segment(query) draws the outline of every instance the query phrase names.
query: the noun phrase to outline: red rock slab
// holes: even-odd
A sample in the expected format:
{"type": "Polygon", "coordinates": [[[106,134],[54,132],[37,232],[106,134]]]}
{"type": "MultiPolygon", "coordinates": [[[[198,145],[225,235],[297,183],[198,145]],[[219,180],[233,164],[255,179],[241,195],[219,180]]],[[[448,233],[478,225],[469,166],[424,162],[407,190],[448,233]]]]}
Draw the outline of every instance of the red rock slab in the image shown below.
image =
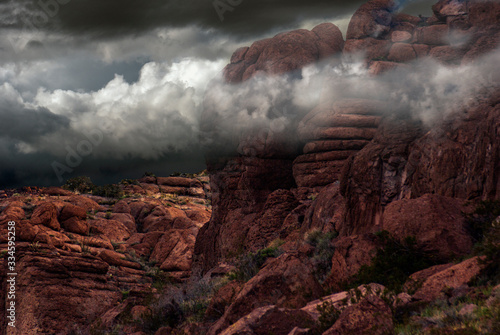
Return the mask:
{"type": "Polygon", "coordinates": [[[474,257],[453,266],[449,267],[444,270],[434,274],[426,279],[419,290],[413,295],[413,299],[424,301],[432,301],[436,299],[441,295],[443,290],[449,288],[457,288],[468,283],[473,278],[478,275],[484,266],[479,257],[474,257]]]}
{"type": "Polygon", "coordinates": [[[383,335],[388,334],[392,334],[394,328],[392,311],[383,299],[375,295],[369,295],[356,304],[348,307],[343,310],[339,318],[330,329],[323,333],[323,335],[335,335],[358,334],[383,335]]]}
{"type": "Polygon", "coordinates": [[[498,28],[500,24],[500,3],[497,1],[480,1],[476,0],[474,1],[470,1],[469,8],[468,7],[469,20],[473,26],[480,27],[484,27],[493,26],[498,28]]]}
{"type": "Polygon", "coordinates": [[[416,287],[420,286],[424,281],[435,274],[445,270],[454,265],[453,263],[449,263],[445,264],[436,265],[431,267],[417,272],[412,274],[404,285],[404,291],[408,292],[416,287]]]}
{"type": "Polygon", "coordinates": [[[104,261],[110,265],[127,267],[128,268],[137,269],[141,269],[141,265],[137,263],[126,260],[124,255],[111,250],[102,250],[99,254],[98,256],[104,261]]]}
{"type": "Polygon", "coordinates": [[[315,323],[312,319],[306,312],[299,310],[284,308],[279,308],[273,305],[258,308],[253,311],[239,320],[230,327],[221,333],[221,335],[254,334],[265,334],[288,335],[295,328],[311,328],[315,323]]]}
{"type": "Polygon", "coordinates": [[[222,317],[210,330],[208,334],[217,334],[257,308],[268,305],[277,305],[278,307],[293,308],[301,308],[310,300],[318,299],[322,294],[322,288],[314,276],[312,267],[307,257],[303,257],[296,254],[283,254],[277,258],[268,261],[258,274],[247,282],[222,317]]]}
{"type": "Polygon", "coordinates": [[[84,220],[87,218],[87,211],[85,208],[71,204],[66,204],[59,214],[59,220],[61,221],[65,221],[73,217],[75,217],[79,219],[84,220]]]}
{"type": "Polygon", "coordinates": [[[364,39],[348,39],[345,44],[343,52],[345,55],[360,54],[358,53],[364,54],[366,59],[370,60],[375,59],[381,59],[387,56],[392,43],[388,40],[381,40],[373,38],[366,38],[364,39]]]}
{"type": "Polygon", "coordinates": [[[422,44],[433,45],[444,45],[448,44],[449,40],[448,41],[449,27],[444,24],[442,25],[435,25],[417,28],[414,35],[414,42],[422,44]]]}
{"type": "Polygon", "coordinates": [[[446,21],[447,16],[458,16],[467,14],[467,4],[465,1],[449,0],[441,0],[431,7],[435,16],[442,21],[446,21]]]}
{"type": "Polygon", "coordinates": [[[336,290],[340,288],[341,284],[345,282],[358,272],[361,266],[370,264],[376,253],[377,245],[374,238],[371,234],[364,234],[362,235],[355,235],[340,238],[335,241],[335,251],[332,260],[332,268],[331,273],[323,284],[336,290]]]}
{"type": "Polygon", "coordinates": [[[386,33],[390,31],[390,27],[393,17],[393,13],[396,8],[395,3],[391,0],[372,0],[362,5],[353,15],[349,24],[347,32],[347,39],[359,39],[369,37],[382,38],[386,33]]]}
{"type": "Polygon", "coordinates": [[[231,64],[235,64],[240,62],[244,60],[245,56],[249,49],[249,47],[242,47],[238,49],[233,53],[233,54],[230,61],[231,64]]]}
{"type": "Polygon", "coordinates": [[[368,71],[371,75],[375,76],[394,70],[404,67],[407,67],[407,65],[399,63],[387,61],[375,61],[371,63],[371,64],[368,71]]]}
{"type": "Polygon", "coordinates": [[[332,107],[334,111],[344,114],[374,115],[380,115],[389,112],[390,108],[387,103],[379,100],[369,99],[342,99],[333,103],[332,107]]]}
{"type": "Polygon", "coordinates": [[[377,116],[366,115],[346,114],[342,114],[342,110],[338,110],[337,113],[319,113],[309,120],[308,125],[313,125],[325,127],[345,127],[368,128],[377,128],[380,122],[381,117],[377,116]]]}
{"type": "Polygon", "coordinates": [[[462,63],[464,64],[468,63],[473,62],[478,59],[482,55],[484,55],[496,49],[500,44],[500,32],[491,35],[487,34],[478,37],[476,41],[471,45],[466,53],[463,58],[462,63]]]}
{"type": "Polygon", "coordinates": [[[313,153],[330,151],[347,150],[361,150],[365,145],[370,142],[366,140],[327,140],[323,141],[315,141],[307,143],[302,151],[306,154],[313,153]]]}
{"type": "Polygon", "coordinates": [[[417,241],[417,245],[423,249],[444,260],[450,260],[455,257],[463,256],[467,254],[471,251],[473,243],[466,229],[466,225],[462,212],[465,211],[464,201],[438,195],[428,194],[416,199],[405,199],[392,202],[386,208],[383,215],[383,229],[389,231],[396,239],[403,240],[408,236],[414,236],[417,241]]]}
{"type": "Polygon", "coordinates": [[[411,40],[413,36],[411,32],[400,30],[396,31],[393,31],[391,35],[391,41],[394,43],[402,43],[411,41],[411,40]]]}
{"type": "Polygon", "coordinates": [[[373,128],[363,128],[341,127],[329,127],[327,128],[320,128],[316,130],[314,138],[319,139],[363,139],[372,140],[377,130],[373,128]]]}
{"type": "Polygon", "coordinates": [[[63,228],[68,232],[69,232],[81,235],[87,235],[89,232],[89,225],[86,220],[82,220],[76,217],[71,217],[71,218],[63,222],[63,228]]]}
{"type": "Polygon", "coordinates": [[[342,150],[343,151],[333,151],[318,153],[314,153],[310,154],[302,155],[296,158],[294,162],[296,164],[316,162],[329,161],[344,161],[352,155],[358,151],[342,150]]]}
{"type": "Polygon", "coordinates": [[[447,64],[460,64],[464,55],[468,50],[461,48],[457,48],[449,46],[439,46],[431,49],[429,53],[429,56],[436,59],[441,62],[447,64]]]}
{"type": "Polygon", "coordinates": [[[114,220],[98,219],[90,221],[91,228],[93,232],[106,236],[110,241],[116,242],[120,242],[124,241],[129,238],[131,234],[127,228],[122,222],[114,220]]]}
{"type": "Polygon", "coordinates": [[[186,230],[172,229],[172,230],[165,232],[161,239],[157,243],[151,255],[150,260],[158,262],[160,264],[160,268],[165,271],[188,271],[191,269],[192,255],[196,238],[196,234],[190,230],[186,230]]]}
{"type": "Polygon", "coordinates": [[[195,179],[186,178],[180,177],[158,177],[157,180],[157,184],[162,186],[183,187],[187,188],[192,187],[202,187],[201,182],[195,179]]]}
{"type": "Polygon", "coordinates": [[[331,23],[324,23],[314,27],[311,31],[317,35],[319,39],[318,44],[319,58],[320,60],[342,51],[344,44],[342,33],[338,27],[331,23]]]}
{"type": "Polygon", "coordinates": [[[57,187],[48,187],[46,188],[42,188],[42,194],[44,194],[52,196],[70,196],[74,195],[73,192],[57,187]]]}
{"type": "MultiPolygon", "coordinates": [[[[57,219],[58,212],[56,207],[51,203],[46,202],[38,206],[34,211],[31,217],[31,222],[33,225],[37,225],[41,224],[54,230],[60,230],[60,225],[57,219]]],[[[86,217],[86,212],[85,215],[86,217]]]]}
{"type": "Polygon", "coordinates": [[[372,140],[376,132],[376,128],[366,128],[344,127],[319,127],[309,126],[299,128],[299,136],[302,140],[306,141],[315,140],[372,140]]]}
{"type": "Polygon", "coordinates": [[[422,58],[428,56],[428,54],[431,48],[431,46],[424,44],[412,44],[413,50],[415,51],[417,58],[422,58]]]}
{"type": "Polygon", "coordinates": [[[73,196],[67,201],[70,203],[76,206],[82,207],[88,212],[93,212],[99,210],[101,210],[101,206],[98,203],[86,196],[80,195],[82,196],[73,196]]]}
{"type": "Polygon", "coordinates": [[[391,48],[387,57],[388,61],[401,62],[408,62],[413,60],[417,58],[417,55],[412,45],[407,43],[395,43],[391,48]]]}
{"type": "Polygon", "coordinates": [[[400,13],[396,14],[393,20],[394,21],[395,21],[398,26],[402,23],[409,23],[413,25],[419,24],[422,20],[421,18],[411,15],[403,13],[400,13]]]}
{"type": "Polygon", "coordinates": [[[327,161],[323,162],[318,162],[294,164],[293,169],[293,174],[296,182],[299,187],[311,187],[327,185],[338,180],[344,166],[344,161],[327,161]]]}

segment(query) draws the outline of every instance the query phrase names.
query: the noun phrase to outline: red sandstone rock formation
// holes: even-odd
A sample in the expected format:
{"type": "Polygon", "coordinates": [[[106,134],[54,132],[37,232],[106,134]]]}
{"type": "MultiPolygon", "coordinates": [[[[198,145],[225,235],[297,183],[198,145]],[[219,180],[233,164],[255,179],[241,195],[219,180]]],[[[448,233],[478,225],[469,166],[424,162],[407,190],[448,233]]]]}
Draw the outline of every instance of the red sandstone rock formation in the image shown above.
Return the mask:
{"type": "MultiPolygon", "coordinates": [[[[7,248],[7,231],[8,221],[14,220],[16,224],[16,270],[18,274],[16,285],[16,295],[17,325],[15,334],[71,334],[75,332],[88,332],[90,324],[121,301],[123,292],[127,292],[132,299],[141,299],[153,292],[151,277],[146,275],[146,264],[156,262],[158,268],[169,274],[173,280],[184,281],[190,276],[195,239],[199,229],[210,218],[210,212],[206,205],[204,188],[205,176],[194,179],[182,178],[162,178],[142,180],[143,185],[169,185],[179,188],[181,192],[168,194],[148,191],[149,197],[130,197],[119,201],[87,195],[76,195],[70,191],[52,188],[41,192],[45,194],[26,194],[4,199],[0,203],[1,234],[0,246],[3,251],[7,248]],[[196,197],[178,195],[196,193],[196,197]]],[[[7,270],[7,260],[1,259],[1,279],[5,285],[7,270]]],[[[0,311],[5,315],[5,304],[1,304],[0,311]]],[[[126,191],[131,192],[130,187],[125,187],[126,191]]],[[[7,327],[2,326],[2,333],[7,327]]]]}
{"type": "MultiPolygon", "coordinates": [[[[342,99],[328,100],[328,85],[320,105],[295,121],[302,142],[300,148],[287,144],[270,131],[242,134],[232,155],[209,157],[209,165],[213,213],[201,204],[210,191],[207,178],[142,178],[137,184],[124,186],[125,193],[132,196],[110,205],[99,197],[79,196],[58,188],[25,190],[31,195],[11,197],[9,192],[0,192],[0,249],[5,250],[8,221],[15,220],[19,231],[19,272],[24,274],[19,283],[19,334],[54,333],[64,334],[95,321],[111,331],[128,312],[136,322],[152,310],[143,305],[146,294],[158,296],[138,259],[123,255],[141,257],[167,272],[172,281],[182,282],[191,277],[193,261],[196,270],[207,272],[237,254],[261,249],[277,238],[287,240],[282,256],[268,259],[257,275],[246,283],[229,282],[212,299],[207,316],[210,323],[184,327],[183,331],[192,334],[231,334],[236,333],[261,334],[271,329],[278,334],[302,334],[319,318],[317,310],[325,286],[337,290],[363,266],[370,263],[378,247],[373,233],[385,228],[398,240],[414,234],[418,246],[446,261],[469,253],[472,243],[460,214],[466,200],[500,199],[500,94],[497,87],[428,127],[408,117],[391,116],[391,108],[386,101],[347,92],[342,99]],[[333,241],[332,271],[322,287],[315,276],[313,263],[309,259],[315,249],[300,240],[312,229],[326,232],[337,231],[341,236],[333,241]],[[123,292],[129,292],[131,298],[123,299],[123,292]]],[[[331,24],[322,24],[311,31],[301,30],[281,34],[236,51],[224,71],[226,80],[234,85],[260,74],[277,75],[297,70],[318,60],[342,53],[346,56],[359,52],[364,54],[366,66],[374,76],[398,68],[412,69],[412,61],[430,56],[447,65],[473,64],[480,56],[497,48],[500,41],[500,5],[493,1],[441,0],[433,8],[434,16],[427,19],[398,13],[394,1],[374,0],[364,5],[355,13],[349,26],[345,43],[338,29],[331,24]]],[[[393,329],[391,309],[379,296],[371,294],[346,305],[344,299],[352,296],[347,291],[324,297],[341,312],[340,318],[325,334],[386,333],[393,329]]],[[[413,274],[410,279],[423,283],[414,295],[406,294],[403,305],[413,300],[430,301],[442,296],[446,287],[459,290],[484,267],[477,257],[460,263],[439,265],[413,274]]],[[[226,265],[206,274],[214,278],[229,271],[226,265]]],[[[173,302],[166,305],[169,315],[179,315],[178,306],[173,302]]],[[[142,334],[137,324],[125,327],[128,333],[142,334]]],[[[162,327],[156,334],[177,333],[172,328],[162,327]]],[[[5,288],[6,261],[2,260],[2,279],[5,288]]],[[[205,119],[213,122],[211,111],[207,109],[205,119]]],[[[0,315],[5,315],[5,307],[2,303],[0,315]]],[[[4,289],[0,296],[5,301],[4,289]]]]}

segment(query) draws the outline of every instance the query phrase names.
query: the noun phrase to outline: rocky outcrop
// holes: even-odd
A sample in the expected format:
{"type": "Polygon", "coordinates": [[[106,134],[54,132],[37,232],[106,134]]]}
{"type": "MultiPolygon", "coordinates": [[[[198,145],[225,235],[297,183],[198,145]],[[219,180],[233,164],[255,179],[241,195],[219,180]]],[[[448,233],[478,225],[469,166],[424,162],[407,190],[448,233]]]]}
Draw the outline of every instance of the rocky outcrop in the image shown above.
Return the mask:
{"type": "Polygon", "coordinates": [[[415,236],[417,245],[422,251],[427,252],[444,261],[469,254],[472,248],[472,239],[468,232],[463,213],[467,211],[464,205],[464,201],[456,199],[435,195],[428,195],[415,199],[405,199],[393,202],[386,207],[383,217],[382,229],[387,231],[402,242],[406,236],[415,236]],[[418,212],[418,216],[414,214],[418,212]]]}
{"type": "Polygon", "coordinates": [[[322,288],[313,274],[312,266],[306,258],[300,255],[294,254],[284,254],[279,257],[270,261],[261,269],[257,275],[245,284],[233,302],[227,309],[224,314],[210,330],[209,334],[218,334],[225,329],[256,308],[269,305],[275,305],[279,307],[298,308],[302,307],[312,298],[319,298],[322,294],[322,288]]]}
{"type": "MultiPolygon", "coordinates": [[[[454,289],[467,284],[472,279],[479,274],[484,264],[481,264],[480,258],[475,257],[454,265],[443,269],[443,270],[431,275],[424,280],[421,286],[413,296],[414,300],[432,301],[438,298],[442,294],[445,289],[454,289]]],[[[418,274],[416,277],[411,277],[409,278],[415,280],[418,278],[418,274]]]]}
{"type": "MultiPolygon", "coordinates": [[[[177,177],[142,179],[144,185],[156,185],[180,188],[183,192],[161,193],[159,187],[155,193],[149,190],[121,200],[97,197],[90,195],[77,195],[67,190],[53,189],[43,192],[22,193],[0,201],[0,227],[5,233],[0,241],[0,250],[7,250],[8,221],[16,221],[16,270],[18,274],[16,284],[16,298],[17,325],[13,334],[62,334],[87,333],[92,323],[119,303],[125,293],[138,301],[156,291],[152,286],[152,274],[162,271],[174,281],[185,281],[191,274],[192,253],[199,228],[208,221],[210,214],[206,201],[207,180],[202,176],[198,178],[181,178],[177,177]]],[[[7,285],[7,262],[2,260],[2,286],[7,285]]],[[[130,185],[121,187],[131,193],[130,185]]],[[[4,303],[0,309],[5,316],[4,303]]]]}
{"type": "MultiPolygon", "coordinates": [[[[314,109],[295,120],[297,128],[286,130],[292,138],[297,131],[298,145],[275,141],[277,135],[268,130],[263,138],[252,133],[239,138],[236,153],[229,157],[210,156],[208,161],[213,192],[213,216],[196,243],[195,262],[202,271],[208,271],[219,259],[232,256],[233,250],[258,250],[276,238],[296,238],[311,229],[336,230],[343,236],[360,235],[382,229],[382,218],[387,205],[401,199],[414,199],[430,194],[462,199],[498,199],[498,136],[498,90],[491,86],[484,96],[476,96],[476,101],[447,112],[447,117],[429,128],[404,111],[398,114],[384,96],[364,93],[326,80],[320,102],[314,109]],[[331,192],[321,190],[339,182],[339,191],[331,192]]],[[[353,16],[348,28],[345,45],[338,37],[336,28],[324,24],[314,29],[329,31],[330,43],[336,43],[331,53],[342,52],[347,60],[360,52],[364,54],[365,65],[370,71],[375,89],[379,80],[392,80],[377,74],[403,67],[411,75],[413,61],[431,57],[448,66],[471,63],[478,57],[496,48],[500,41],[496,14],[499,3],[485,1],[439,1],[433,8],[434,16],[430,18],[416,17],[399,12],[398,1],[372,0],[360,7],[353,16]]],[[[250,78],[258,72],[277,74],[297,70],[314,59],[305,55],[304,50],[310,50],[310,44],[303,41],[308,32],[299,30],[254,43],[251,47],[236,51],[225,71],[225,79],[234,84],[250,78]],[[292,64],[287,61],[289,53],[293,48],[297,49],[297,63],[292,64]]],[[[471,246],[462,240],[460,250],[450,248],[461,254],[471,246]]],[[[206,120],[212,121],[209,107],[205,112],[206,120]]]]}
{"type": "MultiPolygon", "coordinates": [[[[16,308],[17,314],[15,331],[9,334],[46,334],[50,333],[67,334],[84,328],[88,324],[89,320],[93,320],[115,305],[121,297],[120,291],[133,286],[136,292],[147,292],[151,280],[139,273],[132,273],[125,271],[111,269],[108,263],[90,255],[81,256],[77,254],[63,251],[53,251],[43,248],[44,253],[28,251],[28,243],[18,244],[16,270],[18,274],[16,282],[16,308]]],[[[5,286],[6,275],[9,271],[4,267],[2,270],[3,282],[5,286]]]]}
{"type": "Polygon", "coordinates": [[[314,322],[308,314],[308,313],[298,310],[283,308],[278,308],[272,305],[256,309],[238,321],[233,325],[221,333],[221,335],[234,335],[238,334],[259,335],[270,334],[268,333],[287,335],[295,328],[311,328],[314,324],[314,322]]]}
{"type": "Polygon", "coordinates": [[[272,38],[267,39],[255,42],[251,46],[238,49],[233,55],[230,62],[224,70],[224,75],[227,81],[231,83],[238,83],[249,79],[258,73],[281,74],[300,69],[306,65],[331,56],[341,51],[343,47],[344,42],[341,31],[334,25],[330,23],[325,23],[316,27],[310,31],[303,29],[279,34],[272,38]]]}
{"type": "Polygon", "coordinates": [[[341,172],[347,159],[353,154],[360,150],[373,139],[382,115],[390,109],[386,104],[380,101],[363,99],[344,99],[320,105],[303,118],[299,125],[299,134],[302,140],[307,143],[303,150],[304,154],[299,156],[295,159],[293,167],[295,180],[298,186],[310,188],[320,186],[324,186],[339,180],[341,172]]]}
{"type": "Polygon", "coordinates": [[[325,332],[324,335],[375,334],[391,334],[393,331],[393,322],[391,309],[381,298],[375,295],[369,295],[363,298],[362,298],[360,302],[343,310],[339,318],[332,327],[325,332]]]}
{"type": "MultiPolygon", "coordinates": [[[[230,256],[235,250],[256,249],[265,246],[274,239],[279,238],[288,230],[282,227],[287,213],[297,207],[299,198],[286,191],[296,187],[293,168],[293,161],[298,155],[298,144],[281,138],[293,138],[288,131],[276,132],[271,129],[259,129],[241,135],[232,157],[219,157],[213,154],[208,158],[208,168],[211,176],[212,202],[214,210],[210,223],[204,227],[196,246],[198,261],[204,272],[214,266],[220,258],[230,256]],[[272,209],[279,203],[280,210],[272,209]],[[255,225],[256,220],[261,225],[255,225]]],[[[235,84],[249,79],[258,73],[277,74],[289,73],[324,58],[339,54],[343,47],[344,41],[338,28],[332,24],[323,24],[316,27],[311,31],[301,30],[280,34],[272,38],[256,42],[250,47],[237,50],[224,71],[225,80],[235,84]]],[[[209,107],[204,110],[205,129],[211,125],[217,127],[217,111],[209,107]]]]}
{"type": "Polygon", "coordinates": [[[417,198],[429,193],[460,199],[496,199],[500,197],[497,174],[499,163],[498,127],[500,122],[499,90],[485,100],[479,99],[473,107],[454,113],[438,127],[423,135],[420,126],[403,121],[385,123],[381,126],[375,139],[361,151],[351,158],[341,178],[342,193],[347,201],[347,225],[342,229],[342,234],[360,233],[381,225],[382,214],[386,205],[393,201],[408,198],[417,198]]]}

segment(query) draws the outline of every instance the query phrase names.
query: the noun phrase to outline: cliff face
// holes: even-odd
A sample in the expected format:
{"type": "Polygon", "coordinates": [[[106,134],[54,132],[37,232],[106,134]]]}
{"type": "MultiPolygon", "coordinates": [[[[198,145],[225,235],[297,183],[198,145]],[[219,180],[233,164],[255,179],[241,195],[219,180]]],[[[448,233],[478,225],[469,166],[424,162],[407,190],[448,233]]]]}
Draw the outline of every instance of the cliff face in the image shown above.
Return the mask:
{"type": "MultiPolygon", "coordinates": [[[[443,106],[439,116],[429,123],[408,111],[400,111],[391,102],[390,91],[375,96],[363,88],[343,87],[327,76],[319,103],[316,107],[292,120],[291,137],[298,139],[299,150],[280,150],[280,146],[274,145],[272,130],[261,130],[265,135],[237,139],[240,147],[259,147],[257,151],[238,150],[212,164],[214,156],[209,156],[209,168],[213,192],[213,216],[197,239],[195,250],[196,263],[205,272],[223,259],[232,257],[237,250],[258,250],[275,239],[294,239],[309,230],[337,231],[344,237],[382,230],[385,210],[390,203],[403,199],[417,199],[427,194],[466,200],[500,198],[499,179],[500,164],[499,131],[500,123],[498,77],[494,73],[479,91],[465,103],[443,106]],[[264,145],[256,145],[262,137],[264,145]]],[[[430,18],[415,17],[400,13],[395,2],[379,0],[369,2],[359,8],[352,17],[345,42],[333,25],[321,25],[309,32],[301,30],[282,34],[236,51],[224,72],[226,81],[237,84],[263,72],[274,75],[289,71],[295,71],[321,57],[331,56],[330,63],[337,64],[341,55],[345,64],[361,53],[374,86],[390,86],[393,71],[411,79],[427,59],[435,59],[443,68],[472,66],[481,57],[495,50],[500,42],[498,3],[479,1],[440,1],[433,8],[434,16],[430,18]],[[323,42],[331,44],[329,48],[322,48],[323,42]]],[[[213,121],[218,117],[207,108],[204,117],[213,121]]],[[[457,82],[470,80],[457,77],[457,82]]]]}

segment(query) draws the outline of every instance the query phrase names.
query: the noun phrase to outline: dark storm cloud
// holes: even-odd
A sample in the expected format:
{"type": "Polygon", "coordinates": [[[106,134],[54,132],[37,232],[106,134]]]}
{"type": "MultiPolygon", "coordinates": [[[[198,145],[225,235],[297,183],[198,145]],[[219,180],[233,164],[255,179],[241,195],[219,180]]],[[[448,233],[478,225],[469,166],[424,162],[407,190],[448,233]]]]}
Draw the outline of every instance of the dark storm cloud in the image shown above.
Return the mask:
{"type": "Polygon", "coordinates": [[[63,116],[56,115],[46,108],[38,106],[34,107],[27,106],[18,98],[17,93],[10,85],[5,84],[0,87],[0,137],[7,137],[14,140],[20,140],[26,143],[30,143],[37,140],[41,136],[69,127],[69,119],[63,116]]]}
{"type": "MultiPolygon", "coordinates": [[[[26,27],[27,20],[39,29],[55,30],[73,34],[107,38],[115,36],[137,34],[159,27],[183,27],[191,25],[215,29],[224,34],[242,37],[261,35],[269,31],[294,27],[303,20],[314,18],[328,18],[341,17],[352,13],[365,1],[325,0],[146,0],[142,1],[134,0],[13,0],[3,2],[4,15],[2,22],[4,27],[26,27]]],[[[422,4],[422,8],[428,8],[434,1],[406,0],[405,4],[422,4]]]]}

